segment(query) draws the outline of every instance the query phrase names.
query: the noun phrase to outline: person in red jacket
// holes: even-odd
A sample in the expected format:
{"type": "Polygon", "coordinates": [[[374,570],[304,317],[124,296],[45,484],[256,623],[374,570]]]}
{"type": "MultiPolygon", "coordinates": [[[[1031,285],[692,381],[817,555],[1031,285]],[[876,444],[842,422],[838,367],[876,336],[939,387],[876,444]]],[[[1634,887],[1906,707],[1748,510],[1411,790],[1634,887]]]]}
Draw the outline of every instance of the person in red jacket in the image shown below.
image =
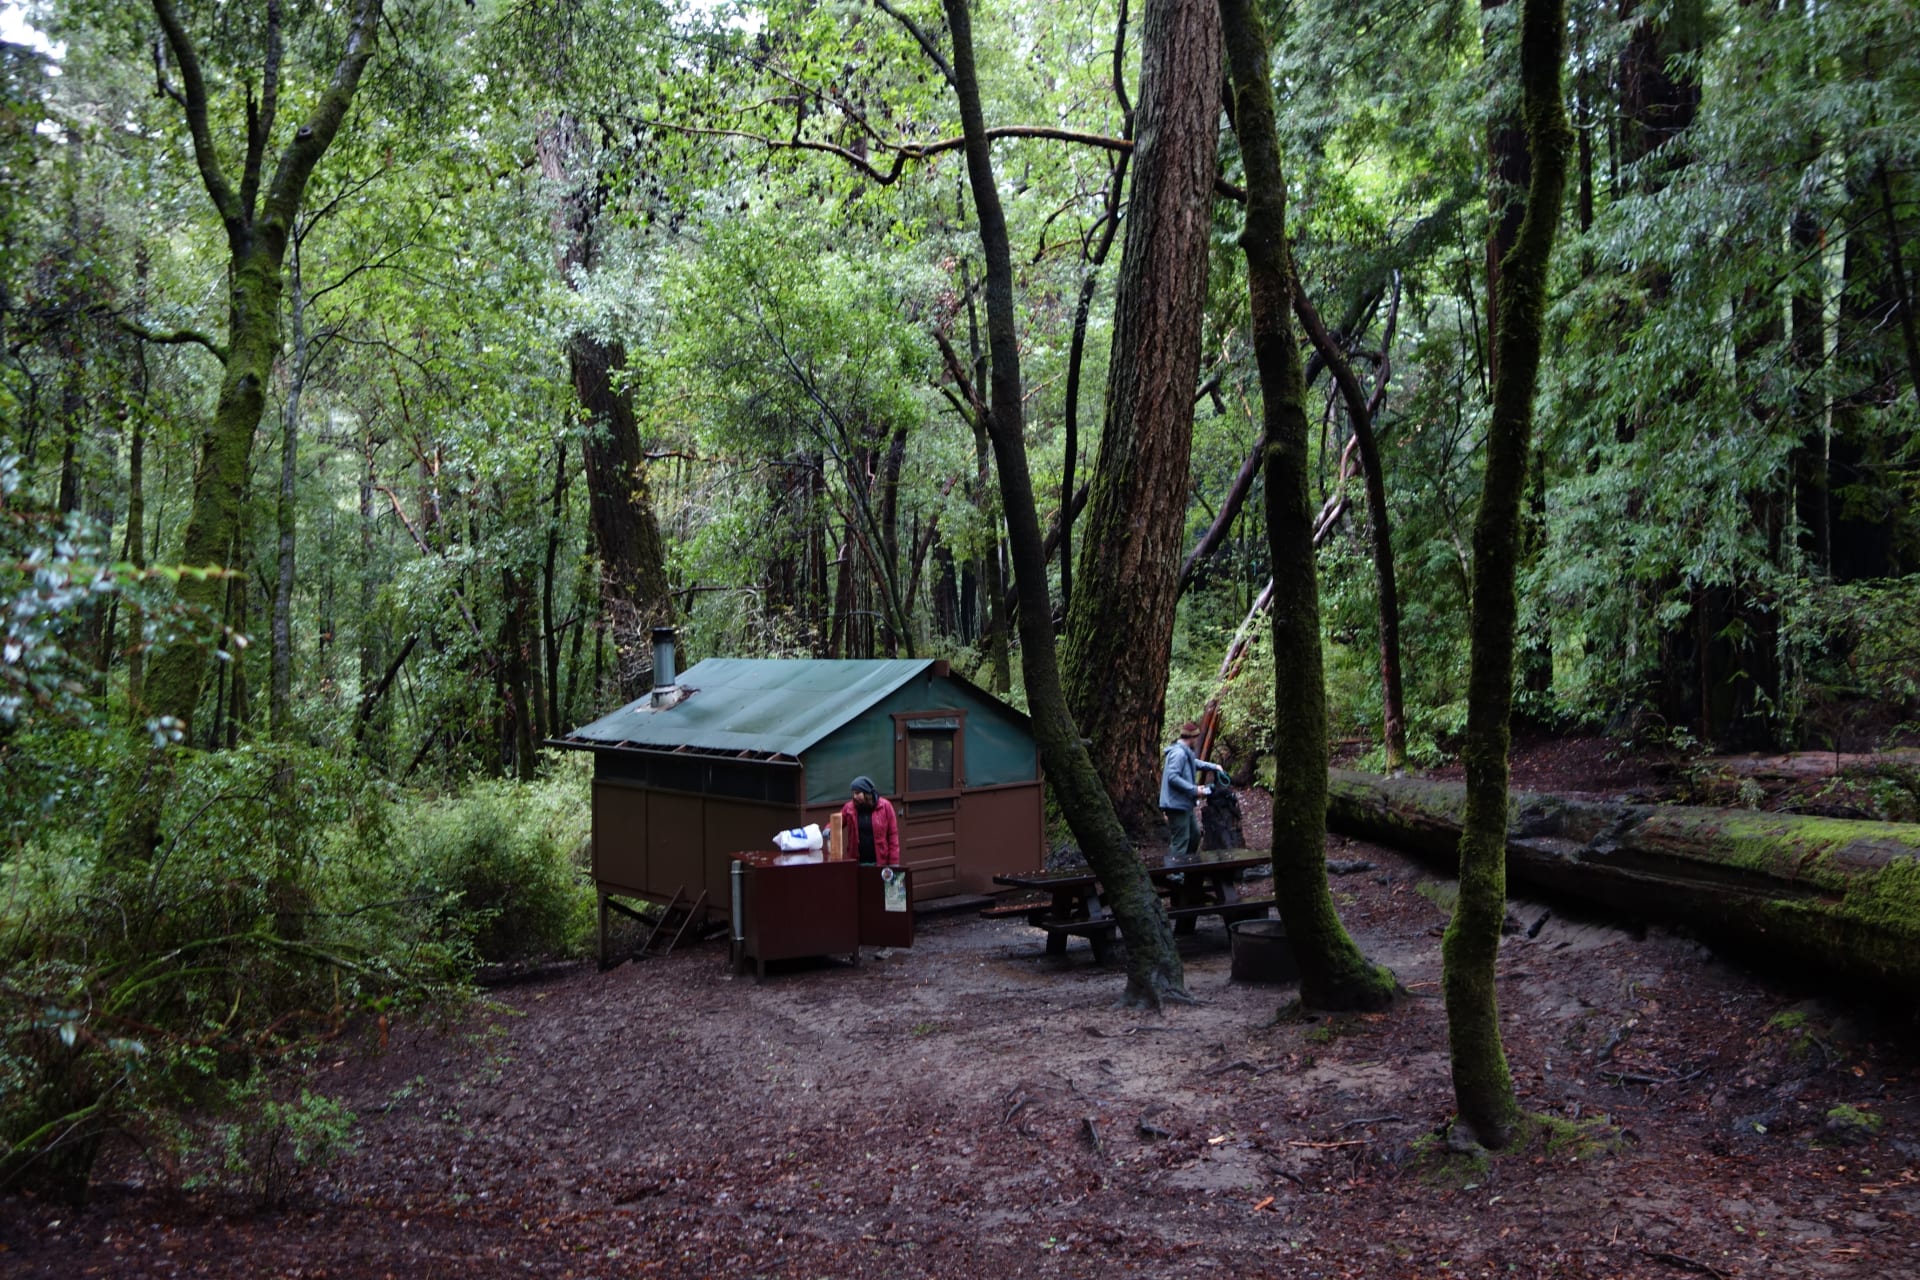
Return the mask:
{"type": "Polygon", "coordinates": [[[890,868],[899,866],[900,857],[899,830],[896,812],[889,801],[877,795],[873,781],[863,774],[854,778],[851,784],[852,797],[841,810],[843,829],[856,852],[858,863],[890,868]]]}

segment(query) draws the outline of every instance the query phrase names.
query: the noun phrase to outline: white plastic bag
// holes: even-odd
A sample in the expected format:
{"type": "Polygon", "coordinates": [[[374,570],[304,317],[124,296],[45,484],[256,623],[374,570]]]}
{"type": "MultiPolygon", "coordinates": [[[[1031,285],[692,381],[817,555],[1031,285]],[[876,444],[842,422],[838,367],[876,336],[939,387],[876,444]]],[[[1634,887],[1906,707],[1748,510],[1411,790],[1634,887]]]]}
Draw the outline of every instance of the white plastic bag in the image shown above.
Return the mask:
{"type": "Polygon", "coordinates": [[[773,839],[775,846],[782,851],[817,850],[823,848],[824,840],[821,829],[817,824],[809,824],[805,827],[782,830],[773,839]]]}

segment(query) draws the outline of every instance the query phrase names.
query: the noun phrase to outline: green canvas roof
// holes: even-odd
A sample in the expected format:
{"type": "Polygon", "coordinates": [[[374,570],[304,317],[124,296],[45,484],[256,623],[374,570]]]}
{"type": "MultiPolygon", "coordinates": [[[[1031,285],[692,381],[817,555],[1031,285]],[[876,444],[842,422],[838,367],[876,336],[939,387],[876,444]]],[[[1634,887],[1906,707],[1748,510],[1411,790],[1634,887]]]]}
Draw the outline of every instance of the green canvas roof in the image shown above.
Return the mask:
{"type": "Polygon", "coordinates": [[[576,747],[625,746],[666,749],[682,747],[713,751],[741,751],[795,757],[933,666],[933,659],[865,660],[766,659],[714,659],[699,662],[682,673],[677,684],[688,693],[673,705],[656,709],[649,694],[566,736],[563,744],[576,747]]]}

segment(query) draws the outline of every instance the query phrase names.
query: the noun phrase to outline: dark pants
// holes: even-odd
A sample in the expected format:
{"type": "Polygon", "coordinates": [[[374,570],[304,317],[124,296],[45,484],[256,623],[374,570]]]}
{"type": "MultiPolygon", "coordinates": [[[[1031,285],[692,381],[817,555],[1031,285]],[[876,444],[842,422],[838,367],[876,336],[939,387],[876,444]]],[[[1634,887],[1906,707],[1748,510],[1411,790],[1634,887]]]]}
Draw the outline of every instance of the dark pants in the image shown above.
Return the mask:
{"type": "Polygon", "coordinates": [[[1169,826],[1170,832],[1168,860],[1178,860],[1199,852],[1201,848],[1201,832],[1193,809],[1163,809],[1163,814],[1169,826]]]}

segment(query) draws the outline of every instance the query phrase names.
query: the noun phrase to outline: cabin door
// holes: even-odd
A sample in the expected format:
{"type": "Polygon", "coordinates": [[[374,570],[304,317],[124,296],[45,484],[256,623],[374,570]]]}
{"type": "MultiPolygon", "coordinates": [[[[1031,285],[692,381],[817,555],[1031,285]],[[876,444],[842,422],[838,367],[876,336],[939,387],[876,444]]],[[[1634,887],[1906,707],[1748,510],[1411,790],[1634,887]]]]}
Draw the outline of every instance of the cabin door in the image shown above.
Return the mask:
{"type": "Polygon", "coordinates": [[[957,893],[957,833],[964,764],[962,753],[964,711],[896,714],[896,785],[901,800],[900,815],[902,864],[910,869],[911,899],[918,901],[957,893]]]}

